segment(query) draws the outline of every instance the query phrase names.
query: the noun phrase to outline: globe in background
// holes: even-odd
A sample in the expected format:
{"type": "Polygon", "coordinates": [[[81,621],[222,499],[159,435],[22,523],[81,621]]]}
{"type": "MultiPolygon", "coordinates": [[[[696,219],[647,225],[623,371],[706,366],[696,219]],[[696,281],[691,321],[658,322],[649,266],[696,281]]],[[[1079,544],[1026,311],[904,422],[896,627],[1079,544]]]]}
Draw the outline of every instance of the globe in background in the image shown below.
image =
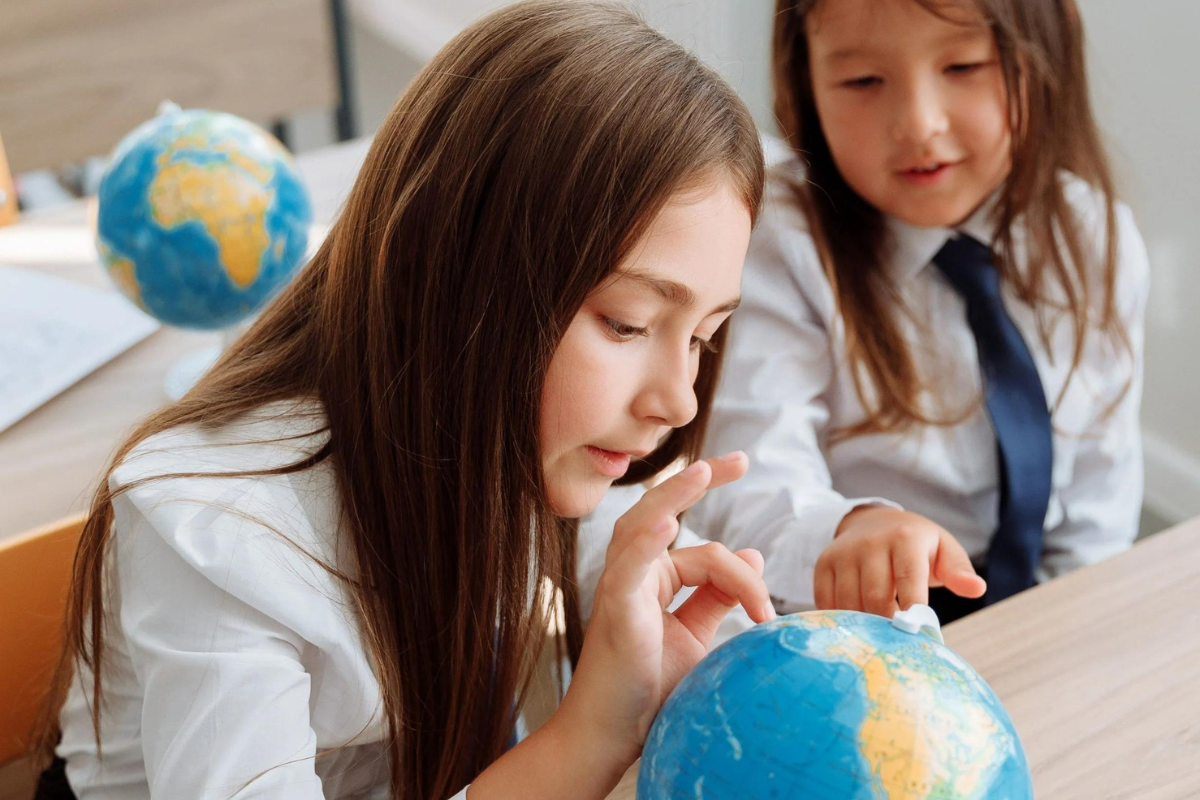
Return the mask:
{"type": "Polygon", "coordinates": [[[102,262],[121,292],[142,309],[166,324],[193,329],[222,329],[242,321],[265,305],[288,281],[304,261],[312,215],[310,199],[289,152],[275,138],[257,126],[230,114],[165,105],[162,113],[135,129],[118,144],[99,185],[96,239],[102,262]]]}
{"type": "Polygon", "coordinates": [[[928,633],[900,630],[883,617],[858,612],[830,611],[789,615],[747,631],[712,652],[680,682],[658,715],[646,743],[637,782],[637,800],[803,798],[810,800],[1025,800],[1034,796],[1025,755],[1010,719],[992,690],[968,664],[928,633]]]}

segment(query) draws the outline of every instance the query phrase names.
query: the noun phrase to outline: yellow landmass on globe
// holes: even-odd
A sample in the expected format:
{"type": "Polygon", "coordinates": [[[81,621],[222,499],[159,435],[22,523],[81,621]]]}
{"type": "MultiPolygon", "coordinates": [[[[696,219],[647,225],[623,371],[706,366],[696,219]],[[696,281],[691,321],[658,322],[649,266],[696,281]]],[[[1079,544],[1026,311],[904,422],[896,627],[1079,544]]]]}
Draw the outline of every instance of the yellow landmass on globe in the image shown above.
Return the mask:
{"type": "Polygon", "coordinates": [[[923,800],[943,796],[972,797],[983,787],[989,766],[999,762],[1000,746],[1005,734],[990,713],[973,702],[955,702],[939,695],[939,689],[954,689],[948,685],[941,687],[910,665],[890,655],[882,653],[870,643],[843,629],[836,629],[836,615],[810,615],[809,624],[830,636],[822,653],[844,659],[862,669],[871,706],[859,733],[859,746],[887,800],[923,800]],[[958,738],[949,741],[943,734],[953,730],[958,738]],[[959,757],[962,752],[973,754],[970,760],[959,757]]]}
{"type": "Polygon", "coordinates": [[[134,272],[134,265],[132,261],[126,258],[118,257],[110,259],[107,263],[109,273],[113,280],[127,297],[143,310],[146,310],[134,272]]]}
{"type": "MultiPolygon", "coordinates": [[[[268,169],[237,153],[229,145],[210,148],[228,153],[230,161],[207,164],[184,161],[171,162],[171,153],[182,148],[188,139],[177,140],[175,147],[159,156],[159,170],[150,188],[149,201],[155,221],[163,227],[172,227],[195,220],[200,221],[217,244],[220,260],[232,281],[240,288],[248,287],[258,277],[261,258],[270,242],[265,225],[265,213],[273,197],[263,186],[271,174],[268,169]]],[[[204,144],[197,136],[190,146],[199,148],[204,144]]]]}
{"type": "MultiPolygon", "coordinates": [[[[165,168],[175,156],[182,151],[193,150],[203,153],[222,153],[235,165],[246,171],[262,184],[266,184],[272,176],[271,168],[260,162],[247,157],[233,143],[226,141],[213,142],[208,136],[202,133],[193,133],[180,136],[162,153],[156,159],[159,169],[165,168]]],[[[277,149],[276,156],[291,156],[273,137],[263,139],[277,149]]]]}
{"type": "Polygon", "coordinates": [[[134,262],[127,258],[114,256],[110,248],[102,240],[97,240],[97,248],[113,281],[119,287],[123,294],[144,311],[147,311],[136,279],[134,262]]]}

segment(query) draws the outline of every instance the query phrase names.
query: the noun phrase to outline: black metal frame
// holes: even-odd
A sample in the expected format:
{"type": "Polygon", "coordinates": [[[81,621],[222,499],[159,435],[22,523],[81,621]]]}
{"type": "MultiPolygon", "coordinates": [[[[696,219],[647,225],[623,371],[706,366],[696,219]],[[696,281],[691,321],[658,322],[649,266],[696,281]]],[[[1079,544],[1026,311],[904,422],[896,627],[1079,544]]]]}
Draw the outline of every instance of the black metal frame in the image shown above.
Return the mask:
{"type": "MultiPolygon", "coordinates": [[[[353,94],[353,73],[349,25],[344,0],[329,0],[330,13],[337,72],[338,104],[334,113],[334,118],[337,140],[341,142],[354,138],[357,134],[357,110],[355,106],[353,94]]],[[[286,146],[290,147],[289,126],[287,120],[278,120],[271,127],[272,134],[286,146]]]]}
{"type": "Polygon", "coordinates": [[[336,110],[336,128],[339,141],[345,141],[357,136],[357,111],[355,107],[353,95],[350,33],[345,8],[345,0],[330,0],[332,26],[337,64],[337,74],[339,94],[339,104],[336,110]]]}

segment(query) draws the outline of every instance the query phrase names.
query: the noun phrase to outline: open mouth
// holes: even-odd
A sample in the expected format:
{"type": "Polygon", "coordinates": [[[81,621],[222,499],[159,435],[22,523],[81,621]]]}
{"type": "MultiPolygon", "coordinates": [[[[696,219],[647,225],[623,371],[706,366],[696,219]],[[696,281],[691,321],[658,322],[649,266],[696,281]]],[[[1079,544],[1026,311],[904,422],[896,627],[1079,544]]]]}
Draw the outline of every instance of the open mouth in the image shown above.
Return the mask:
{"type": "Polygon", "coordinates": [[[954,163],[942,162],[937,162],[931,164],[923,165],[906,169],[899,172],[900,176],[913,182],[924,184],[935,182],[954,166],[954,163]]]}

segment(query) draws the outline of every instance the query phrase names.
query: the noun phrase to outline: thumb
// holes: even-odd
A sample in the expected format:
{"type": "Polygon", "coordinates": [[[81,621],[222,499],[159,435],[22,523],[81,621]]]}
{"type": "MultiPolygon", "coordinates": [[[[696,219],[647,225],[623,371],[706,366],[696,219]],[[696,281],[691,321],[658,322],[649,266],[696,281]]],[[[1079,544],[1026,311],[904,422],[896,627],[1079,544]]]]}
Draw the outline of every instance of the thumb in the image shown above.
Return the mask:
{"type": "Polygon", "coordinates": [[[932,567],[932,575],[952,592],[960,597],[973,598],[981,597],[986,592],[986,583],[976,572],[966,552],[953,536],[946,531],[942,531],[939,538],[938,547],[932,567]]]}

